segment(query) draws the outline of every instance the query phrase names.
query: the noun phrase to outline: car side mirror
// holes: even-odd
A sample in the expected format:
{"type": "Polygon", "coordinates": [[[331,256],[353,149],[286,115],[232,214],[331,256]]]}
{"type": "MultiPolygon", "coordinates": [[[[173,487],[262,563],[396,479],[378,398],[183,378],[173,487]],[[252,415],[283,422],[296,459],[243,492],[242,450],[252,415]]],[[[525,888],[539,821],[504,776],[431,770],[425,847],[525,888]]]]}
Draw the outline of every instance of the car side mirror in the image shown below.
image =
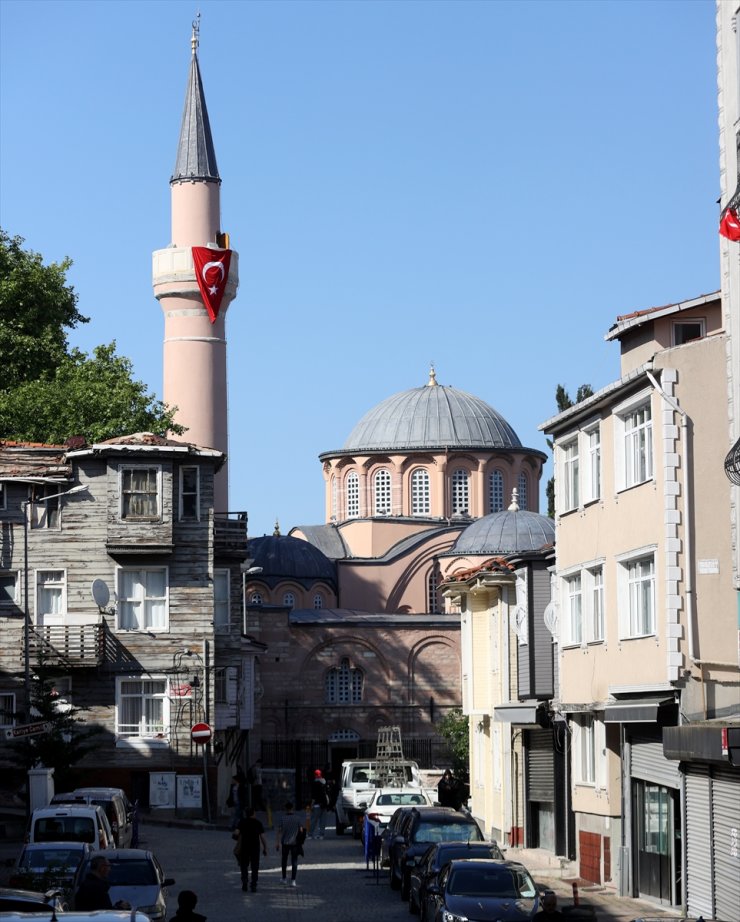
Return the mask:
{"type": "Polygon", "coordinates": [[[426,885],[426,894],[436,895],[441,892],[439,885],[436,883],[431,883],[426,885]]]}
{"type": "Polygon", "coordinates": [[[163,882],[162,886],[166,887],[173,886],[176,882],[174,878],[165,878],[163,882]]]}
{"type": "Polygon", "coordinates": [[[405,840],[403,836],[401,835],[396,835],[393,840],[394,844],[403,844],[405,840]]]}

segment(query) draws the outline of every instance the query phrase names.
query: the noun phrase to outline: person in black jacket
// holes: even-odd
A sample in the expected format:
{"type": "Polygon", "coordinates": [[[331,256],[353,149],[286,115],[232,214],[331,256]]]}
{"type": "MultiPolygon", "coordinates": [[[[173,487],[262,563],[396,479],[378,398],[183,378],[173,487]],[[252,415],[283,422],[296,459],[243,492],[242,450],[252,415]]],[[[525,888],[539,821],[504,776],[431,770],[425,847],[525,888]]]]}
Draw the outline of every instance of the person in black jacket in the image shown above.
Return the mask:
{"type": "Polygon", "coordinates": [[[91,860],[88,873],[79,888],[75,896],[75,909],[81,911],[88,911],[104,909],[131,909],[130,905],[126,901],[120,900],[113,906],[109,894],[110,885],[108,882],[111,866],[109,859],[104,855],[95,855],[91,860]]]}
{"type": "Polygon", "coordinates": [[[178,896],[178,911],[171,917],[170,922],[206,922],[206,916],[195,912],[194,910],[197,903],[197,896],[193,890],[182,890],[178,896]]]}

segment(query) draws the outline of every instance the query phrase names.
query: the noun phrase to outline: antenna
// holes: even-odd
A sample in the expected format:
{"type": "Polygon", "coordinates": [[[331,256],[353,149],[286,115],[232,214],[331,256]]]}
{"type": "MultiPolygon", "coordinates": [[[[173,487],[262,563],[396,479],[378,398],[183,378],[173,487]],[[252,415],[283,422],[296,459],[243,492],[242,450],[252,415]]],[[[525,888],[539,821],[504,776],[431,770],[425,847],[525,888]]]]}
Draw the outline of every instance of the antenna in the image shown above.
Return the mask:
{"type": "Polygon", "coordinates": [[[92,581],[91,590],[92,596],[101,613],[111,614],[112,610],[106,609],[110,600],[110,591],[106,582],[101,579],[96,579],[92,581]]]}

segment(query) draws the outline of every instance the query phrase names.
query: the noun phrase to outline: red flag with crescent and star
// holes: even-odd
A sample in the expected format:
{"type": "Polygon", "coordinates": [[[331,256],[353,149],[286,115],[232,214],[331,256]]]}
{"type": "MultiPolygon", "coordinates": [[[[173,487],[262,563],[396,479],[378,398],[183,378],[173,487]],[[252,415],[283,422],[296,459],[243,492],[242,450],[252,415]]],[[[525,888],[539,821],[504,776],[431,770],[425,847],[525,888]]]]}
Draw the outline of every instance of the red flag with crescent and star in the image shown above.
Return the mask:
{"type": "Polygon", "coordinates": [[[740,241],[740,185],[721,214],[719,231],[721,235],[732,241],[740,241]]]}
{"type": "Polygon", "coordinates": [[[193,260],[196,277],[202,297],[210,318],[211,323],[215,323],[219,312],[229,275],[231,249],[219,250],[206,247],[192,247],[193,260]]]}

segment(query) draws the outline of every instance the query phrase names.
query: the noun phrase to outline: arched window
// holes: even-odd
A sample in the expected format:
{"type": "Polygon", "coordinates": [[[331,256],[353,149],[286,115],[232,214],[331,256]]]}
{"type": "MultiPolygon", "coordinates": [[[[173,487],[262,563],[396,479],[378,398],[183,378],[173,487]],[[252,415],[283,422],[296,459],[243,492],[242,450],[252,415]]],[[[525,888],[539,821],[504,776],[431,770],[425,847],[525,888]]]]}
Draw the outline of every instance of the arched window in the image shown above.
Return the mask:
{"type": "Polygon", "coordinates": [[[374,476],[374,515],[387,515],[391,513],[391,477],[390,472],[386,469],[379,469],[374,476]]]}
{"type": "Polygon", "coordinates": [[[528,480],[527,476],[524,472],[520,472],[518,479],[518,505],[521,510],[528,510],[528,480]]]}
{"type": "Polygon", "coordinates": [[[452,478],[452,514],[467,514],[469,511],[469,474],[467,470],[463,469],[458,469],[454,471],[452,478]]]}
{"type": "Polygon", "coordinates": [[[332,521],[336,522],[338,517],[338,485],[336,476],[332,474],[330,487],[331,497],[331,513],[332,521]]]}
{"type": "Polygon", "coordinates": [[[263,605],[263,595],[259,592],[253,592],[250,597],[250,604],[255,606],[259,606],[263,605]]]}
{"type": "Polygon", "coordinates": [[[412,474],[411,479],[411,514],[415,516],[429,515],[431,511],[430,498],[430,480],[428,471],[420,468],[415,470],[412,474]]]}
{"type": "Polygon", "coordinates": [[[313,609],[318,610],[323,609],[324,605],[324,601],[322,596],[319,592],[313,596],[313,609]]]}
{"type": "Polygon", "coordinates": [[[292,609],[295,607],[295,595],[291,592],[286,592],[283,597],[283,605],[292,609]]]}
{"type": "Polygon", "coordinates": [[[354,518],[359,517],[359,476],[355,471],[349,473],[346,480],[346,512],[347,518],[354,518]]]}
{"type": "Polygon", "coordinates": [[[328,670],[325,677],[325,701],[329,704],[356,704],[362,701],[363,696],[364,674],[359,668],[350,666],[349,659],[345,658],[340,661],[339,667],[334,667],[328,670]]]}
{"type": "Polygon", "coordinates": [[[433,566],[428,576],[427,583],[427,609],[429,613],[440,613],[438,590],[438,570],[437,566],[433,566]]]}
{"type": "Polygon", "coordinates": [[[503,473],[499,470],[495,470],[489,474],[488,487],[488,512],[491,513],[502,511],[504,507],[504,486],[503,473]]]}

